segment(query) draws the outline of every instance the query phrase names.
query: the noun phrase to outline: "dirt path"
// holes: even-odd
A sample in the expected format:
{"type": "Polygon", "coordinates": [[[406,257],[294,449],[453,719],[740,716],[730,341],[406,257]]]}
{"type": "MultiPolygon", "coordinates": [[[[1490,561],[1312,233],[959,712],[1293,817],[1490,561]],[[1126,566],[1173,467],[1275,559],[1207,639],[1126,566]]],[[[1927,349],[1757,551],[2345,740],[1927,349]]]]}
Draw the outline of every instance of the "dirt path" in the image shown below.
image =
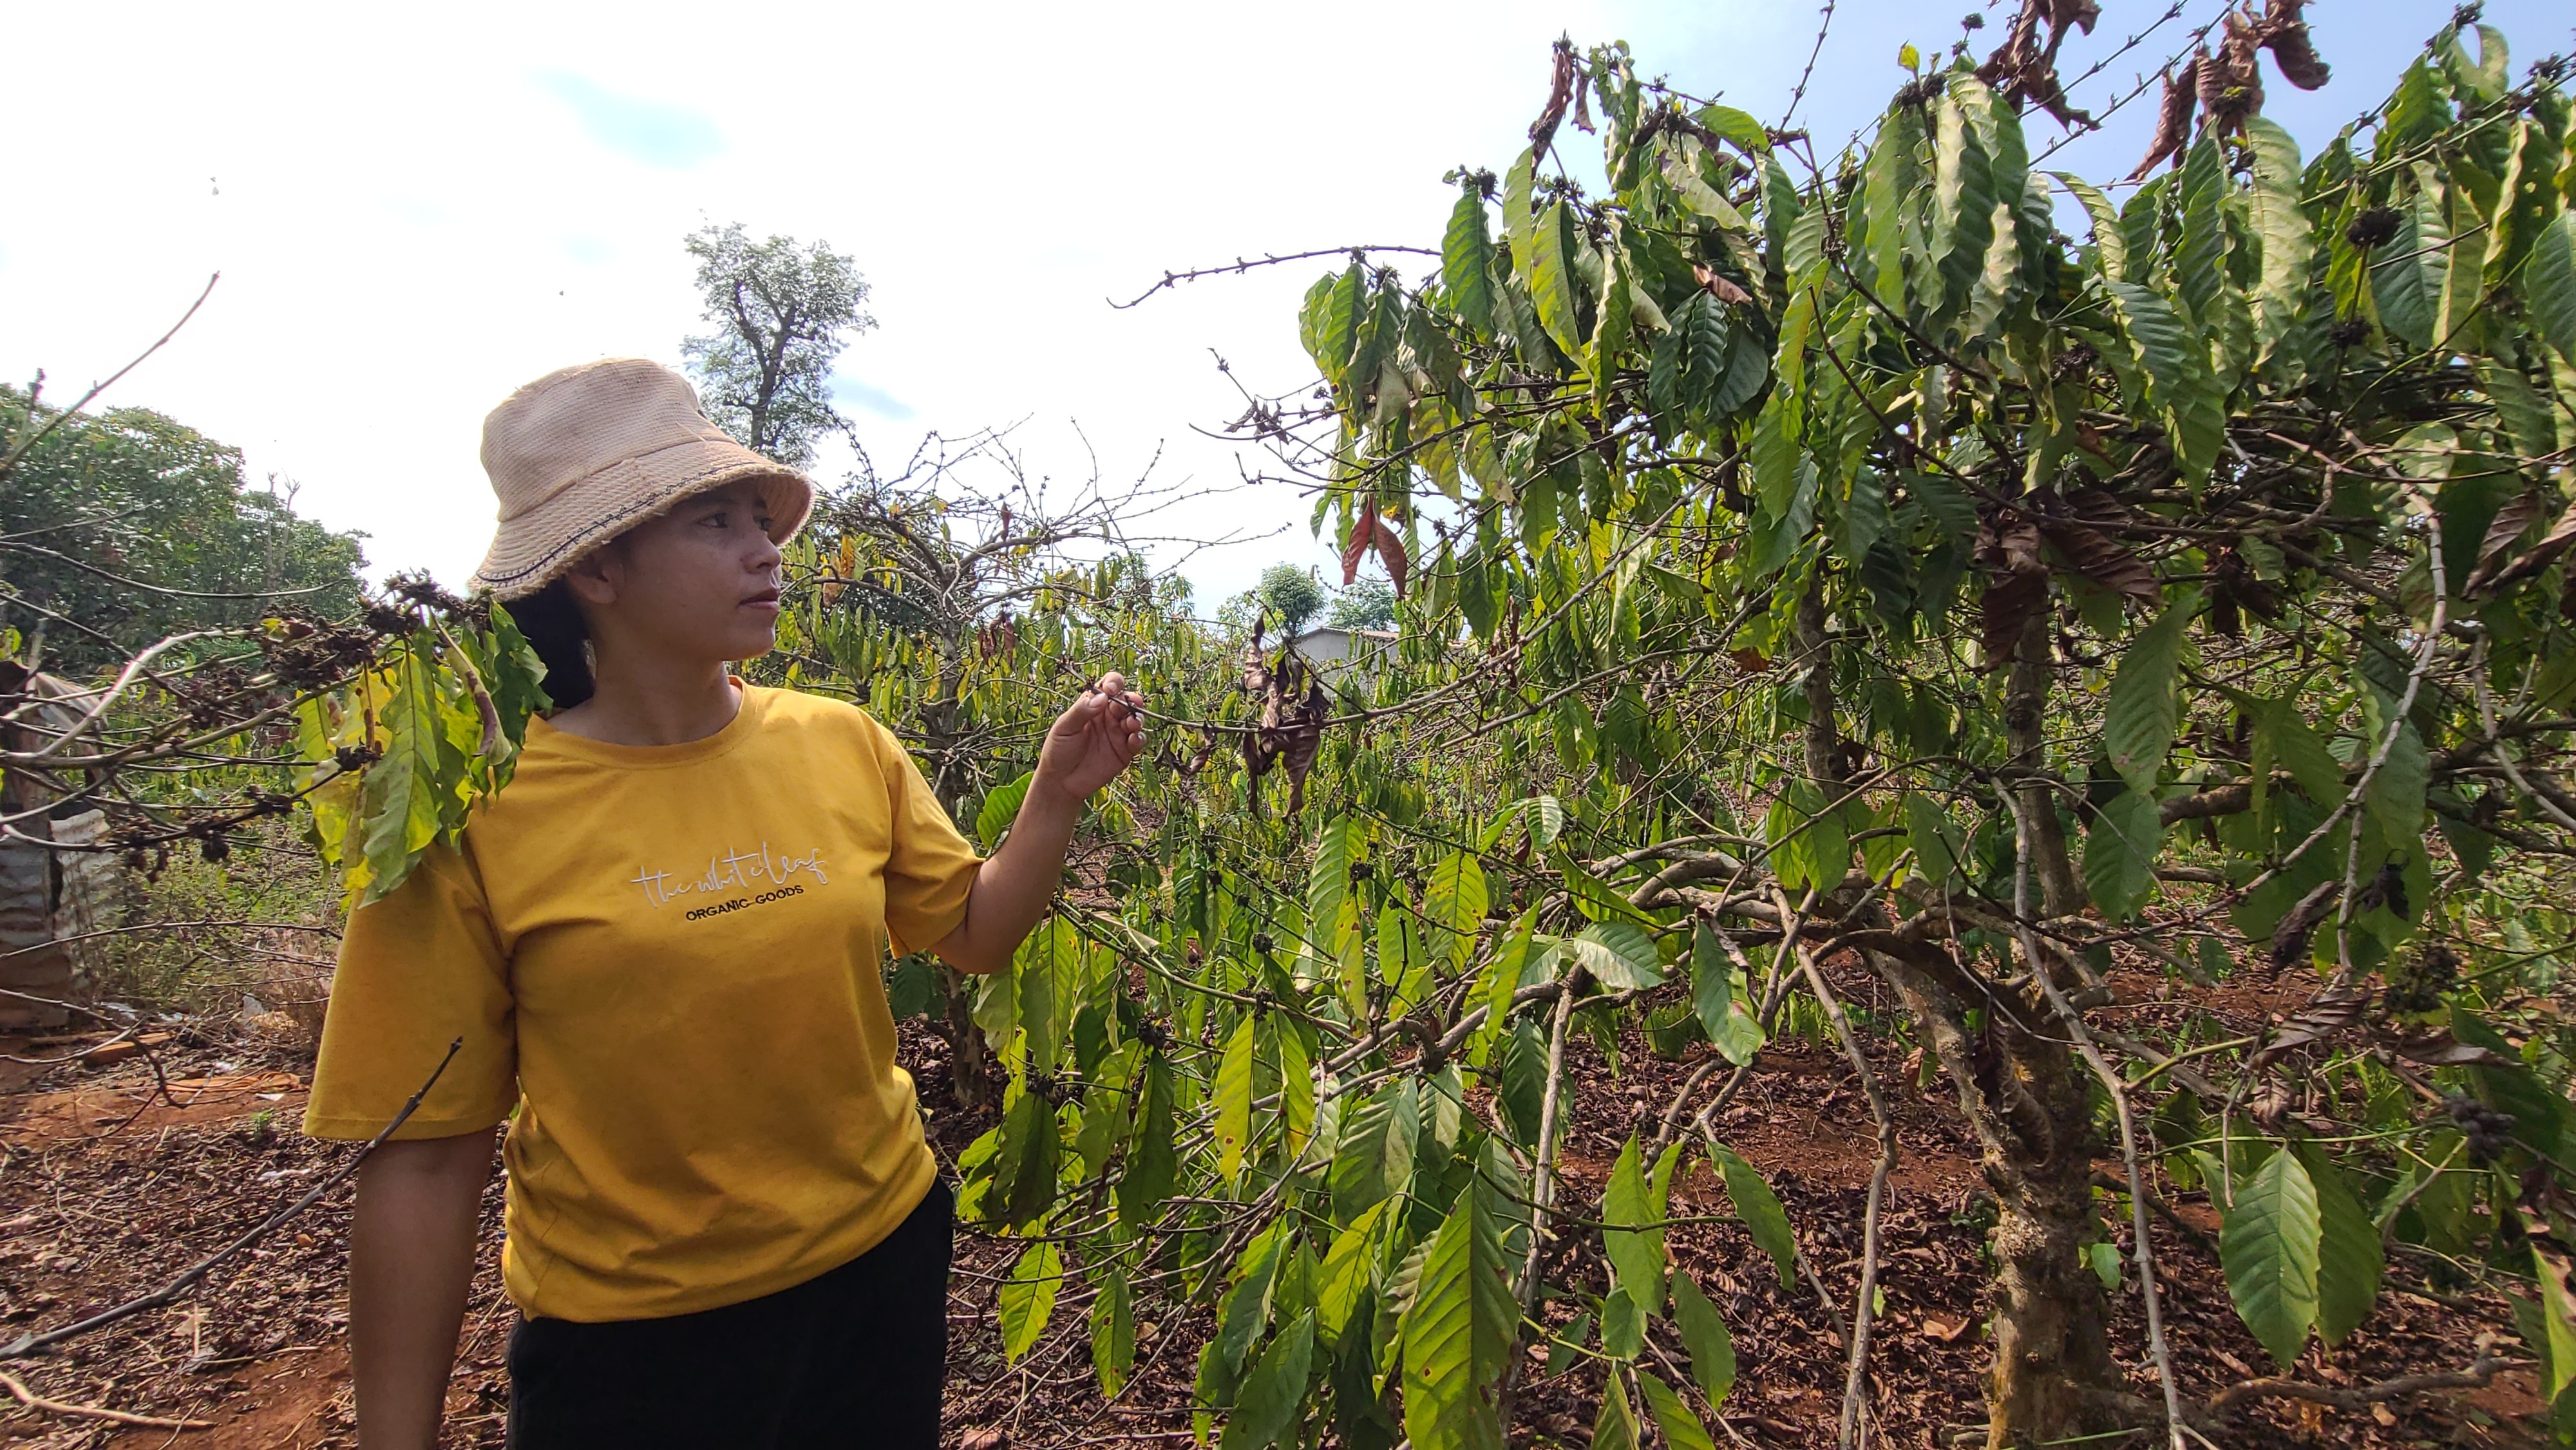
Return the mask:
{"type": "MultiPolygon", "coordinates": [[[[155,1049],[178,1105],[160,1100],[140,1059],[98,1069],[0,1066],[0,1333],[57,1325],[150,1288],[346,1160],[351,1147],[307,1141],[295,1132],[307,1065],[287,1052],[182,1036],[155,1049]]],[[[174,1437],[9,1408],[0,1415],[0,1442],[31,1447],[348,1447],[354,1444],[345,1343],[344,1275],[350,1191],[346,1185],[186,1300],[16,1367],[33,1390],[56,1400],[211,1421],[215,1429],[174,1437]]],[[[1937,1450],[1980,1430],[1985,1274],[1973,1151],[1937,1100],[1914,1096],[1906,1066],[1892,1054],[1878,1068],[1894,1093],[1906,1143],[1887,1211],[1886,1305],[1869,1409],[1883,1445],[1937,1450]]],[[[1084,1304],[1068,1293],[1047,1336],[1018,1367],[1004,1366],[992,1304],[1012,1246],[965,1234],[952,1291],[948,1438],[973,1450],[1117,1443],[1181,1447],[1191,1432],[1190,1386],[1204,1323],[1140,1324],[1140,1372],[1120,1400],[1104,1406],[1090,1377],[1084,1304]]],[[[1874,1146],[1866,1109],[1837,1055],[1786,1039],[1721,1121],[1720,1134],[1764,1170],[1788,1205],[1806,1251],[1842,1300],[1855,1285],[1863,1196],[1874,1146]]],[[[1831,1446],[1843,1379],[1841,1330],[1804,1286],[1783,1291],[1768,1259],[1732,1221],[1676,1226],[1671,1245],[1734,1326],[1741,1378],[1726,1407],[1730,1427],[1745,1445],[1831,1446]]],[[[2262,1443],[2322,1447],[2537,1445],[2522,1424],[2538,1407],[2527,1375],[2509,1374],[2479,1396],[2388,1406],[2375,1418],[2277,1402],[2246,1426],[2262,1443]]],[[[1628,1132],[1652,1124],[1693,1064],[1656,1059],[1631,1037],[1616,1071],[1584,1044],[1565,1162],[1574,1198],[1595,1198],[1628,1132]]],[[[2264,1356],[2234,1316],[2211,1251],[2159,1232],[2180,1374],[2198,1397],[2252,1373],[2264,1356]]],[[[2476,1331],[2502,1323],[2502,1304],[2462,1308],[2397,1291],[2329,1367],[2300,1372],[2339,1383],[2457,1365],[2476,1331]]],[[[499,1184],[486,1196],[484,1249],[449,1401],[449,1446],[500,1446],[507,1391],[501,1362],[512,1315],[497,1285],[499,1184]]],[[[1534,1351],[1523,1419],[1540,1444],[1586,1444],[1602,1385],[1586,1366],[1549,1378],[1534,1351]]],[[[2116,1295],[2114,1337],[2134,1391],[2152,1396],[2134,1285],[2116,1295]]],[[[1676,1183],[1676,1216],[1725,1213],[1724,1196],[1701,1157],[1676,1183]]],[[[907,1028],[906,1050],[931,1104],[947,1102],[937,1045],[907,1028]]],[[[987,1125],[947,1110],[932,1114],[933,1142],[951,1159],[987,1125]]],[[[1601,1287],[1598,1258],[1561,1271],[1601,1287]]],[[[0,1050],[45,1056],[68,1048],[0,1043],[0,1050]]],[[[2208,1224],[2206,1205],[2186,1200],[2181,1216],[2208,1224]]]]}

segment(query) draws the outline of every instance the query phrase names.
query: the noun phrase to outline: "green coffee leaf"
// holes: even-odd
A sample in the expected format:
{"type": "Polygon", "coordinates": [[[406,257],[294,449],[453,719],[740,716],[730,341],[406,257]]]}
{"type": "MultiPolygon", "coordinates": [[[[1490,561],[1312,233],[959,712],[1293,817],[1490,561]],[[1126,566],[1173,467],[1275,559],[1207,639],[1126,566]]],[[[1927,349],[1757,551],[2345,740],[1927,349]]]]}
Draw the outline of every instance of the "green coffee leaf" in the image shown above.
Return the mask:
{"type": "Polygon", "coordinates": [[[1463,1193],[1424,1254],[1411,1302],[1401,1322],[1404,1428],[1414,1445],[1429,1450],[1503,1450],[1503,1430],[1491,1392],[1510,1355],[1518,1311],[1507,1284],[1500,1244],[1480,1228],[1472,1193],[1463,1193]]]}
{"type": "Polygon", "coordinates": [[[2106,918],[2117,922],[2132,917],[2146,899],[2154,883],[2154,869],[2164,836],[2157,803],[2152,796],[2131,788],[2101,807],[2087,833],[2083,864],[2087,892],[2106,918]]]}
{"type": "Polygon", "coordinates": [[[1634,1371],[1649,1410],[1670,1450],[1716,1450],[1715,1443],[1696,1414],[1676,1392],[1643,1368],[1634,1371]]]}
{"type": "Polygon", "coordinates": [[[2328,1347],[2340,1345],[2373,1309],[2385,1269],[2380,1231],[2327,1154],[2311,1141],[2301,1141],[2297,1151],[2316,1194],[2320,1225],[2317,1330],[2328,1347]]]}
{"type": "Polygon", "coordinates": [[[1239,1179],[1251,1130],[1250,1120],[1257,1021],[1246,1015],[1233,1034],[1222,1054],[1215,1082],[1218,1170],[1230,1183],[1239,1179]]]}
{"type": "Polygon", "coordinates": [[[1219,1441],[1219,1450],[1252,1450],[1275,1443],[1296,1423],[1306,1388],[1316,1328],[1314,1315],[1310,1312],[1301,1315],[1273,1340],[1237,1388],[1234,1407],[1219,1441]]]}
{"type": "Polygon", "coordinates": [[[2294,1152],[2276,1151],[2248,1181],[2242,1181],[2223,1219],[2220,1242],[2222,1264],[2238,1314],[2284,1370],[2294,1362],[2317,1316],[2320,1225],[2318,1198],[2310,1178],[2294,1152]]]}
{"type": "Polygon", "coordinates": [[[1116,1397],[1134,1366],[1136,1346],[1134,1321],[1125,1271],[1113,1265],[1102,1278],[1100,1290],[1093,1307],[1091,1340],[1095,1373],[1103,1396],[1116,1397]]]}
{"type": "Polygon", "coordinates": [[[1717,1309],[1705,1296],[1691,1274],[1677,1270],[1671,1280],[1673,1319],[1690,1357],[1692,1376],[1712,1405],[1722,1405],[1736,1377],[1736,1362],[1729,1330],[1717,1309]]]}
{"type": "Polygon", "coordinates": [[[1633,1133],[1623,1148],[1608,1178],[1603,1201],[1604,1250],[1628,1299],[1649,1317],[1661,1315],[1664,1298],[1665,1252],[1660,1210],[1651,1201],[1638,1139],[1633,1133]]]}
{"type": "Polygon", "coordinates": [[[987,794],[977,816],[976,830],[979,841],[987,853],[995,848],[1016,817],[1034,777],[1034,772],[1029,772],[987,794]]]}
{"type": "Polygon", "coordinates": [[[1732,1149],[1721,1144],[1711,1147],[1735,1214],[1755,1240],[1773,1259],[1783,1288],[1794,1286],[1795,1244],[1783,1204],[1755,1168],[1732,1149]]]}
{"type": "Polygon", "coordinates": [[[2135,791],[2152,794],[2177,729],[2180,708],[2175,689],[2179,668],[2184,630],[2200,606],[2198,592],[2188,590],[2134,638],[2122,656],[2104,704],[2103,740],[2110,761],[2135,791]]]}
{"type": "Polygon", "coordinates": [[[1059,1250],[1053,1240],[1039,1240],[1023,1252],[1014,1263],[997,1295],[1006,1359],[1015,1364],[1042,1335],[1051,1316],[1063,1272],[1059,1250]]]}

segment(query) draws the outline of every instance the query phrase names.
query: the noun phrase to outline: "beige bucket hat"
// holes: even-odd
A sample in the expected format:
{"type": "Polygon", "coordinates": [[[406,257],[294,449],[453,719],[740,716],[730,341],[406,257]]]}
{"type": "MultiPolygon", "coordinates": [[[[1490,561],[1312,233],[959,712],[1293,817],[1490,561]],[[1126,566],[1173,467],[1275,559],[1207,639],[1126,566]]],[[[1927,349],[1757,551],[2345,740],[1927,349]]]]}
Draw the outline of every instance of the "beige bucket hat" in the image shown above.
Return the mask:
{"type": "Polygon", "coordinates": [[[506,601],[533,593],[551,582],[587,550],[695,493],[751,477],[771,482],[772,537],[782,545],[799,530],[812,509],[813,485],[803,474],[742,446],[707,419],[688,380],[662,364],[643,359],[605,359],[558,370],[520,388],[486,417],[480,455],[499,503],[497,536],[468,584],[506,601]]]}

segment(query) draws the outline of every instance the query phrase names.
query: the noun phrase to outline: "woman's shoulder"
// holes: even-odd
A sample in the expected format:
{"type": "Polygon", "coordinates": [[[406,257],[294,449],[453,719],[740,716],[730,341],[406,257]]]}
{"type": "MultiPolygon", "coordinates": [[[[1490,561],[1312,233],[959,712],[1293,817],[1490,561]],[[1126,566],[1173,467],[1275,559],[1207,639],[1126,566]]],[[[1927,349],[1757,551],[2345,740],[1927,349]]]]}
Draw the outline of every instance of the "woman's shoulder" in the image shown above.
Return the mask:
{"type": "Polygon", "coordinates": [[[761,726],[765,731],[806,732],[855,740],[874,750],[889,746],[895,737],[871,713],[853,702],[790,688],[745,684],[761,708],[761,726]]]}

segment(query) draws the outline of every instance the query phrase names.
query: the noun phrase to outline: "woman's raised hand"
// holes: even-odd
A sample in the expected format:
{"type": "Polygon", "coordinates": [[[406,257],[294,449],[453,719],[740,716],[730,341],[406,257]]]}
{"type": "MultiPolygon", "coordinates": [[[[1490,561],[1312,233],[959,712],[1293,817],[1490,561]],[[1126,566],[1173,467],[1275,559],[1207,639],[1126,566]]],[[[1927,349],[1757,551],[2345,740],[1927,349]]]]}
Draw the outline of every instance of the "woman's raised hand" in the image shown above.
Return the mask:
{"type": "Polygon", "coordinates": [[[1128,691],[1123,676],[1114,672],[1104,675],[1056,719],[1043,745],[1031,791],[1055,788],[1079,803],[1099,791],[1127,769],[1144,747],[1145,731],[1142,696],[1128,691]]]}

